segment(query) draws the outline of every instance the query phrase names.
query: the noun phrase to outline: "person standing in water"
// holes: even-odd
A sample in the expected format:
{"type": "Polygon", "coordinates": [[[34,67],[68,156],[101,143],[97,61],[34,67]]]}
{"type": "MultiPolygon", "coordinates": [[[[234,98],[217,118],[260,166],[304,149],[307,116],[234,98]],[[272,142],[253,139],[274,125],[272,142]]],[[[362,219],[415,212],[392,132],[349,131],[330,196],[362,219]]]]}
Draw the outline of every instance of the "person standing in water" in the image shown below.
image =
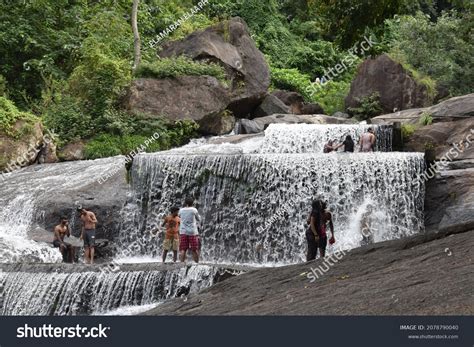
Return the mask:
{"type": "Polygon", "coordinates": [[[360,151],[363,152],[370,152],[374,151],[375,147],[376,137],[373,128],[370,127],[367,132],[362,135],[360,141],[360,151]]]}
{"type": "Polygon", "coordinates": [[[308,227],[305,234],[307,242],[307,261],[315,260],[319,246],[320,236],[322,228],[323,222],[323,215],[322,202],[319,200],[313,200],[312,205],[312,209],[309,217],[307,221],[308,227]]]}
{"type": "Polygon", "coordinates": [[[164,264],[168,253],[171,249],[173,252],[173,262],[177,262],[177,257],[179,242],[179,237],[180,217],[178,216],[179,208],[177,207],[172,207],[170,210],[171,214],[165,217],[162,226],[166,226],[165,238],[163,244],[163,251],[162,260],[164,264]]]}
{"type": "Polygon", "coordinates": [[[80,213],[80,218],[83,224],[81,234],[81,238],[84,242],[85,254],[85,264],[94,264],[95,246],[96,228],[97,220],[95,215],[92,211],[88,211],[81,207],[77,209],[80,213]]]}
{"type": "Polygon", "coordinates": [[[193,259],[197,263],[199,262],[200,250],[200,243],[197,223],[201,221],[201,218],[197,210],[193,205],[194,202],[192,198],[187,198],[185,201],[185,207],[180,209],[178,214],[181,221],[179,230],[180,236],[179,244],[180,256],[180,261],[185,262],[187,250],[191,250],[193,259]]]}
{"type": "Polygon", "coordinates": [[[366,210],[361,217],[360,230],[362,237],[362,239],[360,245],[363,246],[368,245],[374,243],[374,238],[372,224],[371,219],[373,211],[372,205],[368,204],[370,205],[367,205],[366,210]]]}
{"type": "Polygon", "coordinates": [[[347,135],[344,141],[335,148],[336,150],[341,147],[344,146],[344,152],[354,152],[354,147],[355,145],[351,135],[347,135]]]}
{"type": "Polygon", "coordinates": [[[334,144],[334,140],[330,140],[324,145],[323,152],[325,153],[329,153],[334,151],[338,148],[333,145],[334,144]]]}
{"type": "Polygon", "coordinates": [[[319,245],[320,256],[324,258],[326,250],[328,240],[327,237],[327,224],[329,224],[329,228],[331,232],[331,237],[330,242],[331,244],[335,242],[334,231],[334,227],[331,213],[327,208],[327,202],[322,202],[322,213],[323,223],[319,240],[319,245]]]}
{"type": "Polygon", "coordinates": [[[67,259],[67,255],[69,255],[69,261],[74,264],[74,249],[71,244],[65,242],[64,240],[65,236],[70,237],[70,229],[68,224],[68,220],[65,216],[60,219],[60,224],[56,225],[54,229],[54,233],[53,246],[59,248],[62,255],[63,255],[63,259],[67,259]]]}

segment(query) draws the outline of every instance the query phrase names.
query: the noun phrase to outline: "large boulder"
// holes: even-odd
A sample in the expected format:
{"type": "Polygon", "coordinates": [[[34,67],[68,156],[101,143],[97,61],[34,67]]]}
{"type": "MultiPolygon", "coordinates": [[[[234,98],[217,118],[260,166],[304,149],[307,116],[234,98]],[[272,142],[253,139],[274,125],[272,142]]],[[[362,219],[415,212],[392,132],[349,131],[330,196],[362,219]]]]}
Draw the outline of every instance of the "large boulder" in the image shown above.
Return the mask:
{"type": "Polygon", "coordinates": [[[205,117],[199,121],[200,127],[200,132],[205,135],[217,135],[230,133],[235,127],[236,121],[234,116],[225,112],[220,113],[222,114],[216,115],[209,115],[205,117]]]}
{"type": "MultiPolygon", "coordinates": [[[[211,129],[207,126],[212,119],[219,119],[221,115],[227,107],[230,101],[230,97],[227,90],[216,78],[208,76],[183,76],[175,78],[158,79],[146,78],[142,78],[134,80],[128,92],[125,103],[125,107],[132,112],[141,112],[149,114],[152,117],[164,117],[173,121],[185,119],[190,119],[194,120],[199,124],[203,123],[205,133],[210,133],[211,129]]],[[[214,135],[224,134],[222,132],[215,132],[214,135]]]]}
{"type": "Polygon", "coordinates": [[[412,108],[429,106],[432,103],[427,88],[416,80],[408,70],[404,69],[402,65],[394,61],[387,54],[383,54],[375,58],[369,58],[359,65],[356,77],[351,84],[350,91],[345,100],[345,104],[346,108],[359,106],[358,100],[375,92],[379,93],[381,106],[384,112],[393,112],[394,109],[401,110],[412,108]]]}
{"type": "Polygon", "coordinates": [[[58,157],[63,161],[70,161],[81,160],[85,159],[85,150],[86,142],[82,140],[77,140],[71,142],[67,144],[63,147],[59,149],[58,153],[58,157]]]}
{"type": "Polygon", "coordinates": [[[405,142],[405,149],[409,151],[422,152],[429,146],[434,148],[436,160],[440,160],[444,157],[449,160],[474,159],[474,117],[455,122],[441,122],[432,124],[427,126],[419,127],[405,142]]]}
{"type": "Polygon", "coordinates": [[[283,90],[274,90],[271,94],[279,99],[286,105],[290,108],[290,113],[295,114],[302,114],[302,109],[304,104],[304,100],[303,96],[296,92],[289,91],[283,90]]]}
{"type": "MultiPolygon", "coordinates": [[[[0,132],[0,172],[3,171],[9,172],[28,165],[32,164],[36,159],[41,146],[43,143],[43,130],[40,122],[38,121],[32,126],[28,126],[29,131],[25,131],[21,137],[17,138],[12,137],[5,133],[0,132]]],[[[14,130],[22,132],[21,129],[27,126],[24,121],[20,120],[14,126],[14,130]]]]}
{"type": "Polygon", "coordinates": [[[432,117],[433,123],[440,122],[444,122],[462,120],[474,116],[474,94],[469,94],[461,96],[455,97],[446,100],[438,104],[429,107],[410,109],[382,115],[372,118],[372,123],[379,124],[398,122],[406,124],[418,124],[423,115],[428,115],[432,117]]]}
{"type": "Polygon", "coordinates": [[[268,66],[263,55],[257,48],[249,33],[246,23],[239,17],[223,21],[202,31],[196,31],[182,40],[167,42],[158,53],[160,57],[169,57],[185,55],[195,60],[210,60],[223,66],[231,83],[230,90],[230,101],[227,108],[238,117],[245,117],[254,110],[265,96],[270,83],[270,74],[268,66]]]}
{"type": "MultiPolygon", "coordinates": [[[[121,211],[128,196],[129,188],[127,181],[127,172],[125,166],[125,156],[93,160],[68,162],[31,166],[14,172],[6,176],[0,197],[0,208],[8,210],[13,214],[24,215],[22,209],[29,212],[28,216],[31,227],[39,227],[51,232],[62,216],[66,216],[69,218],[73,235],[78,237],[81,231],[78,214],[76,210],[79,205],[95,213],[99,222],[97,228],[97,238],[113,239],[117,235],[122,218],[121,211]],[[13,203],[16,199],[22,202],[13,203]],[[22,192],[21,197],[17,192],[22,192]]],[[[6,223],[15,223],[10,227],[15,228],[17,223],[12,220],[6,223]]],[[[29,222],[25,219],[22,223],[29,222]]]]}
{"type": "Polygon", "coordinates": [[[254,113],[255,117],[261,117],[268,116],[274,114],[285,114],[290,113],[290,108],[283,103],[280,99],[273,95],[267,95],[260,105],[259,105],[254,113]]]}
{"type": "Polygon", "coordinates": [[[322,115],[325,114],[323,108],[317,103],[305,103],[302,108],[301,113],[302,114],[318,114],[322,115]]]}
{"type": "Polygon", "coordinates": [[[434,178],[428,181],[426,185],[425,204],[425,225],[428,230],[437,229],[441,231],[460,232],[474,229],[474,166],[472,161],[463,164],[464,168],[451,170],[450,167],[437,173],[434,178]]]}

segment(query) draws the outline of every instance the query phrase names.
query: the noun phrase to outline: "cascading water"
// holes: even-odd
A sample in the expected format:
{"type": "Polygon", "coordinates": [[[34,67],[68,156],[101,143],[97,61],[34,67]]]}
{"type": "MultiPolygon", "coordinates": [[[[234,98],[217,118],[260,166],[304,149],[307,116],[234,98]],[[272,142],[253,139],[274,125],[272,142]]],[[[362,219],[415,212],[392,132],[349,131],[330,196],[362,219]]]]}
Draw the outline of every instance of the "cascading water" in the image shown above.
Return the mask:
{"type": "Polygon", "coordinates": [[[60,196],[69,192],[77,192],[95,182],[101,175],[124,165],[124,157],[116,157],[90,161],[83,161],[50,165],[31,166],[7,175],[1,185],[0,204],[0,263],[25,261],[36,262],[60,262],[62,258],[58,250],[44,243],[35,242],[29,239],[27,234],[34,226],[36,220],[40,219],[42,211],[38,206],[42,201],[53,196],[60,196]]]}
{"type": "MultiPolygon", "coordinates": [[[[244,145],[224,146],[218,145],[202,147],[208,154],[198,155],[199,146],[189,146],[189,155],[185,149],[154,154],[143,154],[135,158],[132,170],[132,189],[135,195],[124,211],[124,218],[120,241],[123,248],[133,242],[139,246],[139,253],[146,255],[159,255],[161,243],[151,239],[151,234],[158,229],[163,217],[172,205],[180,205],[186,196],[194,196],[202,216],[202,255],[204,260],[219,263],[285,264],[303,261],[305,252],[304,230],[312,199],[317,196],[327,200],[334,219],[338,248],[345,249],[359,246],[362,237],[358,221],[368,203],[376,207],[370,216],[376,225],[374,232],[375,241],[387,240],[423,231],[423,206],[424,188],[411,183],[424,167],[423,154],[411,153],[320,153],[327,139],[337,139],[351,132],[355,142],[367,126],[347,125],[272,125],[267,129],[264,139],[252,139],[252,146],[244,145]],[[238,146],[244,149],[239,153],[238,146]]],[[[377,128],[379,146],[390,150],[391,137],[387,128],[377,128]]]]}
{"type": "Polygon", "coordinates": [[[5,272],[0,274],[0,315],[71,315],[102,314],[121,307],[138,306],[160,302],[169,298],[185,296],[196,292],[213,284],[217,275],[225,270],[205,265],[194,265],[165,271],[134,271],[102,272],[56,273],[5,272]]]}
{"type": "MultiPolygon", "coordinates": [[[[261,145],[258,151],[260,153],[319,153],[323,152],[323,147],[328,141],[332,140],[336,143],[342,143],[348,134],[351,136],[355,143],[357,143],[362,134],[366,132],[369,128],[373,129],[376,136],[376,151],[380,151],[387,152],[392,150],[392,126],[386,125],[335,125],[295,124],[290,126],[283,124],[271,124],[265,132],[265,136],[261,145]]],[[[357,152],[359,147],[355,145],[355,151],[357,152]]]]}

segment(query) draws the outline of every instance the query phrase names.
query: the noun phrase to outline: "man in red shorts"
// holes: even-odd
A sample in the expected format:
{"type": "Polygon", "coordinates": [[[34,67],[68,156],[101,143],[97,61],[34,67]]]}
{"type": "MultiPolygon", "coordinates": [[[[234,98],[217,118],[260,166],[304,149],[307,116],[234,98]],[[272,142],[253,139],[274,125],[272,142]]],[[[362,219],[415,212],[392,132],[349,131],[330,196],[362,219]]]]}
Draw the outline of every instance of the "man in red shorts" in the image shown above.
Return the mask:
{"type": "Polygon", "coordinates": [[[180,228],[180,240],[179,244],[180,256],[180,261],[185,262],[186,257],[186,253],[189,248],[192,252],[193,259],[197,264],[199,261],[200,244],[197,224],[201,219],[201,218],[197,210],[193,205],[193,199],[188,197],[185,201],[185,207],[180,209],[178,214],[181,221],[180,228]]]}

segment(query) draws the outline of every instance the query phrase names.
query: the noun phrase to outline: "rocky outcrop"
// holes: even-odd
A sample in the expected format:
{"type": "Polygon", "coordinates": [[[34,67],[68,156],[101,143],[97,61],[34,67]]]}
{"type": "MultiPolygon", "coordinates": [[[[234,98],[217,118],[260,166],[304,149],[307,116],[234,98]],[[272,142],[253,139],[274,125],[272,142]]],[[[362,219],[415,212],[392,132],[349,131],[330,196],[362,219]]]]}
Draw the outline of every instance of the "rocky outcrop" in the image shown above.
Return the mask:
{"type": "Polygon", "coordinates": [[[420,127],[411,135],[405,141],[405,149],[409,151],[424,152],[427,147],[433,147],[435,154],[435,159],[439,160],[443,158],[450,161],[453,160],[474,159],[474,117],[470,119],[465,119],[455,122],[442,122],[436,123],[426,126],[420,127]]]}
{"type": "Polygon", "coordinates": [[[8,210],[10,214],[30,218],[31,229],[32,235],[39,235],[33,231],[39,228],[51,233],[55,225],[59,223],[60,217],[65,216],[69,218],[72,232],[74,236],[79,237],[81,228],[79,218],[76,210],[79,205],[95,213],[99,222],[97,226],[97,238],[113,239],[117,234],[122,217],[121,210],[125,203],[129,189],[124,156],[86,161],[67,162],[34,166],[28,167],[6,176],[6,180],[2,185],[2,193],[0,197],[0,207],[8,210]],[[10,201],[21,199],[21,203],[10,205],[10,201]],[[23,192],[20,197],[17,192],[23,192]]]}
{"type": "Polygon", "coordinates": [[[283,103],[280,99],[275,96],[271,95],[267,95],[260,105],[259,105],[254,113],[255,117],[261,117],[268,116],[274,114],[285,114],[290,113],[290,108],[283,103]]]}
{"type": "MultiPolygon", "coordinates": [[[[5,170],[5,171],[9,172],[28,165],[32,164],[35,160],[42,144],[43,144],[43,130],[40,122],[38,121],[32,126],[30,126],[28,131],[25,131],[23,135],[18,138],[12,137],[4,133],[0,132],[0,172],[5,170]]],[[[14,127],[17,131],[27,126],[24,121],[17,121],[14,127]]]]}
{"type": "Polygon", "coordinates": [[[376,124],[399,122],[406,124],[419,124],[420,120],[423,115],[428,115],[432,117],[433,123],[440,122],[445,122],[462,120],[474,116],[474,94],[469,94],[460,96],[448,99],[438,104],[429,107],[410,109],[393,113],[389,113],[372,118],[372,122],[376,124]]]}
{"type": "Polygon", "coordinates": [[[435,229],[446,231],[462,231],[474,229],[474,162],[471,160],[464,160],[450,163],[442,170],[435,175],[428,171],[429,175],[435,177],[426,182],[425,207],[425,225],[428,230],[435,229]]]}
{"type": "Polygon", "coordinates": [[[394,61],[386,54],[382,54],[374,59],[370,58],[364,61],[358,68],[356,77],[351,84],[350,91],[345,100],[345,104],[346,108],[359,106],[358,100],[375,92],[379,93],[381,106],[384,112],[393,112],[394,109],[403,110],[411,108],[422,107],[430,105],[432,101],[428,95],[428,91],[425,86],[417,82],[410,72],[404,69],[401,64],[394,61]]]}
{"type": "Polygon", "coordinates": [[[270,83],[270,75],[268,66],[263,55],[257,48],[249,33],[249,29],[244,21],[238,17],[223,21],[202,31],[196,31],[182,40],[167,42],[158,53],[160,57],[169,57],[185,55],[195,60],[208,60],[218,63],[224,67],[231,83],[229,94],[230,100],[227,108],[237,117],[245,117],[257,107],[265,96],[270,83]]]}
{"type": "Polygon", "coordinates": [[[324,110],[323,109],[319,104],[315,103],[305,103],[302,108],[301,114],[324,114],[324,110]]]}
{"type": "Polygon", "coordinates": [[[200,128],[200,132],[205,135],[217,135],[226,134],[230,132],[234,129],[236,121],[234,116],[225,112],[220,113],[222,114],[214,115],[209,115],[205,117],[199,121],[200,128]]]}
{"type": "MultiPolygon", "coordinates": [[[[304,102],[303,96],[298,93],[284,90],[274,90],[271,94],[279,99],[286,105],[291,109],[286,113],[299,114],[325,114],[323,108],[319,104],[315,103],[308,103],[304,102]]],[[[279,113],[285,113],[284,111],[279,113]]]]}
{"type": "Polygon", "coordinates": [[[59,149],[58,153],[58,157],[63,161],[67,161],[84,160],[85,158],[85,148],[86,142],[82,140],[76,140],[78,141],[74,141],[67,144],[63,147],[59,149]]]}
{"type": "Polygon", "coordinates": [[[472,303],[472,289],[474,285],[474,277],[470,275],[472,267],[472,247],[474,247],[474,231],[454,234],[444,230],[438,233],[422,234],[398,240],[383,242],[351,250],[327,263],[318,260],[296,265],[254,270],[213,286],[198,293],[190,295],[187,300],[171,299],[145,314],[149,315],[414,315],[472,315],[474,311],[472,303]],[[315,279],[314,272],[320,277],[315,279]]]}
{"type": "MultiPolygon", "coordinates": [[[[184,119],[189,119],[194,120],[199,123],[202,121],[207,124],[210,118],[219,117],[224,111],[230,102],[230,98],[226,89],[216,78],[208,76],[182,76],[182,77],[162,79],[141,78],[133,81],[128,93],[125,104],[127,109],[133,112],[142,112],[157,117],[164,117],[173,121],[184,119]]],[[[222,134],[220,133],[213,133],[216,135],[222,134]]]]}
{"type": "Polygon", "coordinates": [[[290,109],[290,113],[295,114],[302,114],[302,109],[304,104],[304,100],[303,96],[296,92],[294,92],[283,90],[276,90],[271,93],[271,95],[275,96],[279,99],[286,105],[291,108],[290,109]]]}

